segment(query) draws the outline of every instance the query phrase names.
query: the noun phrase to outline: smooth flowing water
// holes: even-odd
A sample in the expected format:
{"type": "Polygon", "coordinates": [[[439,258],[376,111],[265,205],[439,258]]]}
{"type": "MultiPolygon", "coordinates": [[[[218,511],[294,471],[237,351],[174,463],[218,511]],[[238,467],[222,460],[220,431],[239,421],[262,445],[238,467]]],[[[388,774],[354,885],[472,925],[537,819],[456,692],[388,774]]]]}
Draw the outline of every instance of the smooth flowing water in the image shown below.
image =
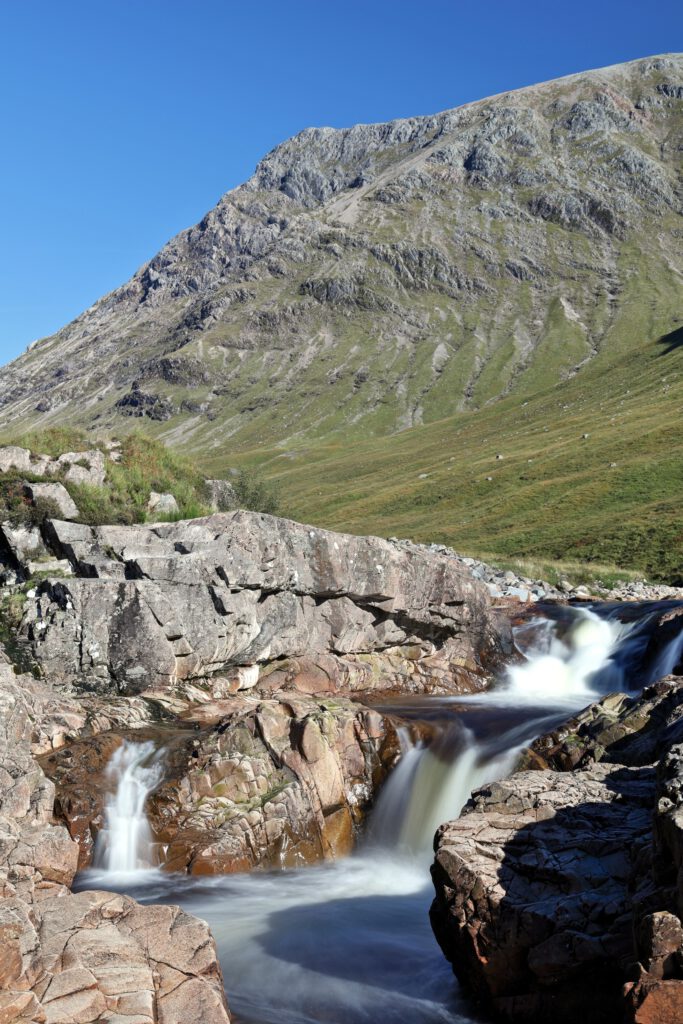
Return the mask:
{"type": "MultiPolygon", "coordinates": [[[[406,1024],[472,1024],[476,1018],[462,1001],[452,972],[437,946],[429,927],[428,908],[433,894],[429,876],[434,831],[442,822],[458,815],[473,788],[508,774],[523,746],[605,692],[645,685],[679,660],[683,642],[679,634],[663,649],[651,649],[651,625],[662,604],[652,605],[587,609],[548,609],[516,630],[515,641],[525,661],[511,668],[493,691],[468,698],[423,697],[386,702],[379,708],[398,714],[407,723],[401,734],[403,756],[382,790],[358,851],[348,859],[303,870],[199,879],[147,870],[121,877],[102,870],[83,873],[82,886],[123,889],[143,902],[174,902],[209,922],[218,945],[231,1011],[244,1024],[406,1024]],[[410,721],[429,722],[434,738],[428,746],[411,742],[410,721]]],[[[108,852],[125,846],[128,866],[132,846],[140,853],[140,790],[116,800],[107,816],[108,852]],[[125,820],[124,804],[135,807],[135,841],[125,820]]],[[[151,767],[150,751],[121,754],[119,791],[140,780],[140,768],[151,767]]],[[[105,864],[115,870],[116,856],[105,864]]]]}
{"type": "Polygon", "coordinates": [[[97,838],[94,856],[94,865],[111,873],[128,874],[156,865],[155,846],[145,811],[145,802],[148,795],[160,782],[163,772],[163,761],[152,741],[137,743],[125,740],[112,757],[107,767],[106,777],[110,790],[105,801],[105,823],[97,838]]]}

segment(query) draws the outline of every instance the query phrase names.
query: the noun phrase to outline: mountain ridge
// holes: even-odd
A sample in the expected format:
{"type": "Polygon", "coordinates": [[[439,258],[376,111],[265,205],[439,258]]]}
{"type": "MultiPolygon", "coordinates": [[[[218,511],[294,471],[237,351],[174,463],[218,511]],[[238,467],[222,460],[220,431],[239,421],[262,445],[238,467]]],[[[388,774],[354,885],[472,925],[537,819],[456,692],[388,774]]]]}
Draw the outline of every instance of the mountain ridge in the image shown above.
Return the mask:
{"type": "Polygon", "coordinates": [[[665,55],[567,76],[430,115],[342,129],[310,128],[274,147],[244,184],[226,193],[198,224],[174,237],[125,284],[109,293],[55,335],[40,341],[3,370],[7,383],[0,401],[0,428],[6,431],[65,422],[100,431],[122,432],[135,425],[195,453],[222,447],[228,437],[234,450],[275,443],[289,445],[332,436],[386,435],[572,376],[593,359],[671,329],[683,261],[677,229],[680,215],[680,135],[683,57],[665,55]],[[649,311],[634,276],[664,296],[655,311],[649,311]]]}

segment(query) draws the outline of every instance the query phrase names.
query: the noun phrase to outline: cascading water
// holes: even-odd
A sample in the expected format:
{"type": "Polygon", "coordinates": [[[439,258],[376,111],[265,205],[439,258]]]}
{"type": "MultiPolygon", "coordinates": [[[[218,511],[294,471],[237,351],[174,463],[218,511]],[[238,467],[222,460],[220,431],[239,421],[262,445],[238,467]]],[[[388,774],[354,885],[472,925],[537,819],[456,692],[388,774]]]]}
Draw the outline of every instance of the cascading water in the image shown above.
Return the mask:
{"type": "Polygon", "coordinates": [[[619,621],[600,618],[592,609],[574,608],[572,622],[561,637],[557,634],[557,623],[546,620],[534,620],[514,631],[515,644],[527,660],[524,664],[510,666],[507,671],[507,683],[504,688],[515,701],[546,701],[560,706],[566,703],[580,708],[600,694],[619,687],[623,682],[622,672],[612,658],[622,639],[630,629],[619,621]]]}
{"type": "Polygon", "coordinates": [[[128,873],[152,867],[155,862],[152,836],[145,810],[145,802],[148,795],[160,782],[162,771],[161,758],[156,754],[155,745],[152,741],[136,743],[125,740],[116,751],[107,766],[106,777],[111,789],[105,804],[105,825],[97,837],[94,860],[95,866],[109,872],[128,873]]]}
{"type": "MultiPolygon", "coordinates": [[[[526,661],[511,667],[493,690],[476,696],[404,698],[381,706],[407,724],[399,732],[403,756],[383,788],[369,823],[368,838],[354,856],[331,864],[281,873],[188,878],[151,871],[127,878],[126,891],[146,902],[176,902],[209,922],[217,942],[231,1007],[244,1024],[372,1024],[379,1019],[388,1024],[475,1024],[431,933],[426,912],[432,895],[427,870],[434,830],[444,821],[458,815],[472,788],[492,782],[510,772],[521,748],[606,692],[644,685],[676,665],[683,650],[683,633],[677,634],[660,649],[651,644],[652,625],[663,609],[653,605],[639,609],[632,605],[625,610],[617,606],[537,609],[537,617],[514,630],[516,645],[526,661]],[[431,736],[430,742],[411,740],[414,734],[431,736]],[[411,721],[429,728],[411,729],[411,721]]],[[[116,840],[101,865],[117,870],[145,859],[149,835],[144,826],[144,798],[158,777],[143,774],[155,766],[149,744],[144,751],[121,750],[111,772],[121,783],[107,810],[107,828],[116,840]]],[[[87,884],[112,885],[112,876],[106,873],[85,879],[87,884]]]]}
{"type": "Polygon", "coordinates": [[[562,637],[558,636],[557,623],[537,618],[515,630],[515,641],[526,662],[509,668],[506,677],[494,692],[452,701],[452,706],[464,715],[445,720],[433,743],[412,745],[407,728],[401,731],[402,758],[383,789],[373,816],[371,839],[404,855],[431,860],[433,835],[440,824],[458,815],[474,789],[503,777],[511,771],[522,748],[561,718],[587,704],[612,687],[610,683],[622,678],[611,657],[629,628],[618,622],[602,619],[589,609],[575,609],[562,637]],[[464,723],[475,720],[475,709],[494,709],[498,710],[497,727],[491,731],[473,729],[464,723]]]}
{"type": "Polygon", "coordinates": [[[473,732],[456,720],[444,725],[438,737],[429,745],[411,743],[408,730],[402,730],[401,743],[403,749],[402,758],[383,788],[372,816],[369,838],[371,843],[408,859],[422,863],[431,861],[434,835],[440,824],[459,815],[472,790],[485,783],[501,778],[512,766],[516,751],[511,755],[506,751],[488,752],[485,745],[478,742],[473,732]]]}

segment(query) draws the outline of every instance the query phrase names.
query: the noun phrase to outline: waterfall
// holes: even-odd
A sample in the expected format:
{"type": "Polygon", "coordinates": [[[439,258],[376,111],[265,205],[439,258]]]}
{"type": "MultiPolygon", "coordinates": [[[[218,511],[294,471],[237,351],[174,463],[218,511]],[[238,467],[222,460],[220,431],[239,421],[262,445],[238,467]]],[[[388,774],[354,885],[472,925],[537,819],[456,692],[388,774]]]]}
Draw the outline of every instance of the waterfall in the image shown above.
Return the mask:
{"type": "Polygon", "coordinates": [[[432,743],[411,743],[408,729],[399,729],[402,757],[380,794],[370,825],[370,841],[406,856],[429,861],[435,832],[439,825],[458,816],[473,790],[500,779],[512,771],[521,750],[537,736],[555,727],[559,721],[624,683],[623,669],[613,655],[629,637],[632,627],[614,619],[601,618],[589,608],[566,609],[564,622],[536,618],[514,629],[515,643],[526,662],[509,668],[497,687],[485,694],[450,699],[453,715],[447,716],[449,700],[442,701],[446,714],[432,743]],[[487,722],[478,721],[476,712],[486,709],[487,722]]]}
{"type": "Polygon", "coordinates": [[[430,745],[410,743],[407,730],[402,730],[402,758],[382,789],[371,819],[369,837],[372,844],[392,850],[401,856],[427,863],[431,860],[434,834],[441,824],[458,816],[473,790],[484,784],[501,778],[510,771],[528,733],[528,727],[523,729],[523,736],[501,750],[477,739],[472,731],[456,719],[445,725],[442,732],[430,745]]]}
{"type": "Polygon", "coordinates": [[[578,707],[589,703],[601,693],[620,688],[623,683],[622,673],[612,658],[621,640],[630,628],[617,620],[601,618],[591,609],[578,608],[573,610],[572,621],[562,637],[558,636],[557,623],[547,620],[534,620],[514,630],[515,644],[528,660],[523,664],[508,667],[505,688],[511,697],[519,701],[547,701],[560,705],[567,702],[578,707]]]}
{"type": "Polygon", "coordinates": [[[652,681],[655,681],[673,673],[677,666],[681,662],[683,655],[683,629],[669,643],[661,653],[655,664],[652,674],[652,681]]]}
{"type": "Polygon", "coordinates": [[[97,837],[94,860],[95,866],[111,872],[133,872],[139,869],[152,867],[154,863],[154,843],[145,811],[145,802],[148,795],[160,782],[162,773],[162,762],[152,741],[137,743],[125,740],[110,759],[105,775],[111,788],[105,803],[105,824],[97,837]]]}
{"type": "MultiPolygon", "coordinates": [[[[183,909],[208,921],[215,937],[232,1011],[242,1020],[262,1024],[310,1024],[321,1021],[366,1024],[380,1020],[386,1024],[475,1024],[453,984],[452,970],[435,943],[427,912],[434,893],[428,877],[435,830],[459,815],[472,790],[492,783],[511,772],[522,748],[610,690],[635,690],[679,657],[683,642],[675,624],[658,634],[663,607],[646,605],[580,607],[552,606],[530,610],[534,619],[514,628],[515,643],[524,659],[486,692],[467,696],[403,695],[373,705],[395,721],[402,756],[383,785],[368,821],[367,837],[352,856],[295,870],[202,876],[150,871],[121,875],[90,871],[81,877],[81,887],[122,890],[144,903],[180,904],[183,909]]],[[[114,837],[133,831],[131,818],[142,822],[144,849],[123,862],[133,865],[152,860],[144,817],[144,796],[155,785],[159,759],[150,745],[126,745],[111,764],[112,795],[107,808],[107,828],[114,837]],[[142,790],[123,795],[137,769],[142,790]]],[[[109,842],[103,833],[97,846],[101,865],[111,866],[109,842]]],[[[140,832],[122,847],[134,851],[141,837],[140,832]]]]}

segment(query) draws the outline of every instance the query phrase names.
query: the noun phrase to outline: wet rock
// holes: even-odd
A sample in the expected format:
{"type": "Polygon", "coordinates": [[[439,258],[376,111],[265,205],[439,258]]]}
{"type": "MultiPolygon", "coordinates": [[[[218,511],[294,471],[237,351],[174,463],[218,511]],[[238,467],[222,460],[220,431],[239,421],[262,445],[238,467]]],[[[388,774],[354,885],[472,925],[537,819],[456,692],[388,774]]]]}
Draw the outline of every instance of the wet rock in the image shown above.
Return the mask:
{"type": "Polygon", "coordinates": [[[541,767],[559,771],[570,771],[597,761],[643,766],[654,763],[658,759],[664,735],[675,736],[682,727],[679,723],[683,715],[683,690],[676,678],[662,680],[644,690],[638,695],[612,694],[593,704],[552,732],[536,739],[521,762],[526,767],[541,767]]]}
{"type": "MultiPolygon", "coordinates": [[[[164,751],[164,778],[148,799],[147,810],[165,868],[209,875],[261,867],[293,867],[350,853],[357,831],[379,785],[397,756],[398,744],[394,727],[384,716],[343,699],[320,700],[293,694],[254,703],[237,697],[206,705],[199,717],[189,708],[182,730],[167,731],[149,728],[127,736],[138,741],[153,739],[164,751]]],[[[103,823],[103,801],[108,788],[105,769],[122,735],[110,733],[74,742],[41,760],[57,788],[57,809],[80,847],[80,867],[90,863],[95,838],[103,823]]]]}
{"type": "Polygon", "coordinates": [[[173,907],[141,907],[130,898],[104,893],[69,893],[78,864],[78,846],[53,816],[55,790],[31,754],[63,742],[64,731],[82,729],[87,718],[77,706],[51,692],[43,682],[15,675],[0,649],[0,927],[0,1020],[73,1024],[81,1021],[126,1019],[144,1024],[163,1021],[191,1024],[222,1024],[229,1021],[215,946],[206,925],[173,907]]]}

